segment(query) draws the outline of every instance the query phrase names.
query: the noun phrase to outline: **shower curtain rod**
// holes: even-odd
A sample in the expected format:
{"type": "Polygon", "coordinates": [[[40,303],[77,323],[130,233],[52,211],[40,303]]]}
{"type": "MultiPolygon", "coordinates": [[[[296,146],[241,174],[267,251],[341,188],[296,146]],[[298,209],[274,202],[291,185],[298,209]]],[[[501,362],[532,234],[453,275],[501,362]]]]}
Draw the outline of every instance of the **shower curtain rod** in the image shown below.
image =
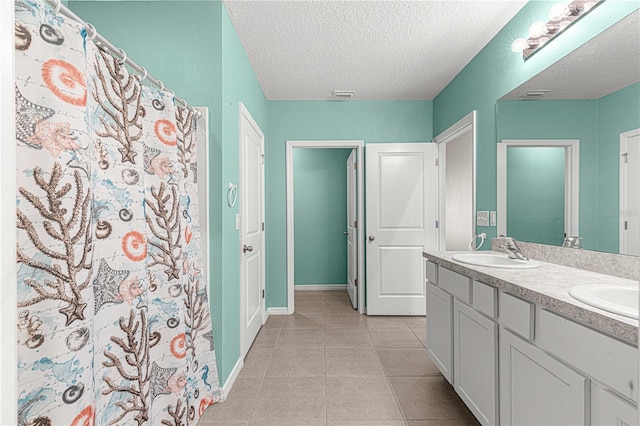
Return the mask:
{"type": "Polygon", "coordinates": [[[126,52],[122,49],[115,46],[104,37],[98,33],[97,29],[91,24],[85,21],[67,7],[61,3],[61,0],[45,0],[54,10],[55,15],[62,14],[76,21],[85,27],[87,34],[87,39],[92,40],[97,44],[108,49],[111,53],[117,55],[122,62],[127,64],[134,70],[140,74],[140,81],[147,80],[161,90],[168,90],[174,96],[175,100],[186,108],[192,109],[199,118],[202,113],[189,106],[185,100],[176,96],[174,91],[165,88],[164,83],[147,72],[146,68],[139,65],[134,61],[127,57],[126,52]]]}

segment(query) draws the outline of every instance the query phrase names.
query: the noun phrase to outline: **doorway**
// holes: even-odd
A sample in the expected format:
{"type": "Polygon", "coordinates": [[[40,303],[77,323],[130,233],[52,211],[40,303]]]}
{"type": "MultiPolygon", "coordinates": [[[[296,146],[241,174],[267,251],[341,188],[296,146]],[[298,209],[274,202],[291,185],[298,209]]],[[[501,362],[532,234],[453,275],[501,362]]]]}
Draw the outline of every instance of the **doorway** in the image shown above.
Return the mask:
{"type": "Polygon", "coordinates": [[[475,172],[476,168],[476,111],[472,111],[453,125],[436,137],[433,142],[438,144],[439,168],[439,250],[443,251],[460,250],[468,250],[470,242],[476,232],[475,222],[476,198],[475,172]]]}
{"type": "MultiPolygon", "coordinates": [[[[528,212],[535,220],[527,219],[524,214],[509,214],[509,209],[515,206],[519,207],[525,203],[522,199],[509,199],[509,194],[527,194],[526,201],[539,200],[538,205],[550,199],[551,183],[546,183],[540,178],[560,176],[553,185],[559,192],[560,199],[563,203],[563,209],[559,217],[560,225],[555,237],[556,245],[561,245],[565,236],[579,236],[579,140],[503,140],[497,147],[497,235],[508,235],[523,241],[545,244],[553,244],[552,241],[539,240],[538,237],[551,233],[542,229],[542,225],[550,221],[540,220],[542,213],[535,213],[531,207],[528,212]],[[540,159],[536,164],[532,164],[529,172],[521,179],[517,176],[508,175],[510,158],[532,162],[540,159]],[[558,162],[561,174],[553,172],[543,173],[541,168],[558,162]],[[528,151],[526,155],[511,155],[508,150],[516,150],[514,154],[522,149],[528,151]],[[518,235],[520,228],[530,232],[526,235],[536,235],[533,237],[518,235]],[[554,151],[560,151],[561,156],[557,156],[554,151]],[[559,159],[550,159],[550,155],[559,159]],[[539,155],[531,155],[537,151],[539,155]],[[517,184],[521,186],[514,189],[517,184]]],[[[519,168],[511,168],[520,172],[526,168],[522,162],[519,168]]]]}
{"type": "MultiPolygon", "coordinates": [[[[320,149],[350,149],[355,152],[356,164],[364,157],[364,141],[286,141],[286,184],[287,190],[286,195],[287,207],[286,212],[287,234],[287,296],[288,302],[287,313],[292,314],[295,310],[294,294],[296,281],[296,244],[304,244],[305,242],[296,237],[296,226],[295,222],[296,208],[295,202],[296,189],[294,180],[295,172],[294,164],[296,153],[303,150],[320,149]]],[[[360,313],[364,313],[364,249],[362,233],[356,233],[354,271],[359,281],[355,292],[357,296],[356,304],[360,313]]],[[[362,168],[355,166],[356,178],[354,201],[357,223],[363,223],[363,214],[364,194],[362,168]]],[[[348,240],[344,235],[340,235],[346,245],[348,240]]],[[[345,232],[349,232],[344,223],[345,232]]],[[[346,158],[344,173],[346,174],[346,158]]]]}
{"type": "Polygon", "coordinates": [[[621,254],[640,256],[640,232],[640,203],[638,195],[640,192],[640,129],[636,129],[620,134],[620,226],[619,236],[620,244],[619,250],[621,254]]]}

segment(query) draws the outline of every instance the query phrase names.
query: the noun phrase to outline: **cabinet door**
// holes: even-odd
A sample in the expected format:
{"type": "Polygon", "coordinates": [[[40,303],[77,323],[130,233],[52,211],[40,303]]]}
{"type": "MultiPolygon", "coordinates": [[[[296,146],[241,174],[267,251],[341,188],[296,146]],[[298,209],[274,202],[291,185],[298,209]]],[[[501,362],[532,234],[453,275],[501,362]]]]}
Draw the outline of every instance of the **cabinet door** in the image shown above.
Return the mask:
{"type": "Polygon", "coordinates": [[[614,394],[610,391],[594,385],[592,388],[591,402],[592,400],[592,425],[597,426],[615,425],[616,426],[630,426],[638,423],[638,411],[636,407],[614,394]]]}
{"type": "Polygon", "coordinates": [[[590,381],[549,356],[537,348],[504,329],[500,329],[500,419],[502,425],[537,425],[584,425],[586,417],[585,412],[588,407],[586,400],[587,391],[590,381]]]}
{"type": "Polygon", "coordinates": [[[497,408],[497,324],[458,300],[454,300],[454,382],[456,391],[481,423],[485,425],[496,425],[497,408]]]}
{"type": "Polygon", "coordinates": [[[452,296],[430,283],[428,283],[427,306],[427,338],[426,345],[429,356],[447,380],[453,384],[452,365],[452,296]]]}

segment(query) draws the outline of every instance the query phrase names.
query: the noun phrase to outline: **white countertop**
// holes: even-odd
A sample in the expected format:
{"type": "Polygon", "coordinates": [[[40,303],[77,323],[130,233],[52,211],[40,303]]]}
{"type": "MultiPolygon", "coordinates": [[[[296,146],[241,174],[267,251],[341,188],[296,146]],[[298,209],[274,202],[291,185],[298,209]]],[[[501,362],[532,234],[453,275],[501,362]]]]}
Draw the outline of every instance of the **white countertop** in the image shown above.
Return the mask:
{"type": "Polygon", "coordinates": [[[638,340],[638,320],[611,313],[580,302],[569,295],[568,291],[572,286],[587,284],[638,285],[637,281],[536,260],[541,265],[537,269],[503,269],[465,264],[452,260],[452,256],[460,252],[443,252],[429,251],[422,254],[425,258],[444,267],[529,301],[542,305],[551,310],[632,344],[636,345],[638,340]]]}

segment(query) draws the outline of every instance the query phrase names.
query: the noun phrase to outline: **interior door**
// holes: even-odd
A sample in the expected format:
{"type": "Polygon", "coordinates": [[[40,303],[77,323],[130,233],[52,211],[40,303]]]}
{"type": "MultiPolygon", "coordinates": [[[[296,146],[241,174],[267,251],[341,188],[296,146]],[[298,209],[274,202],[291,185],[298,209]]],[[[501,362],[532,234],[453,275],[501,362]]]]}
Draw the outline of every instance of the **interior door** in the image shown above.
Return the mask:
{"type": "Polygon", "coordinates": [[[438,235],[436,231],[437,205],[437,145],[430,143],[400,143],[396,144],[368,144],[366,150],[366,181],[367,291],[367,315],[426,315],[425,284],[425,262],[421,253],[426,250],[437,250],[438,235]]]}
{"type": "Polygon", "coordinates": [[[620,188],[621,192],[620,221],[620,254],[640,255],[640,195],[640,152],[640,128],[621,135],[621,171],[620,188]]]}
{"type": "Polygon", "coordinates": [[[357,217],[356,160],[356,150],[353,149],[347,160],[347,260],[347,291],[354,309],[358,309],[357,275],[358,267],[358,241],[356,221],[357,217]]]}
{"type": "Polygon", "coordinates": [[[239,194],[240,192],[241,256],[241,285],[242,347],[243,357],[247,353],[263,323],[264,305],[264,268],[263,239],[264,183],[263,155],[264,135],[245,107],[241,103],[240,108],[240,155],[241,161],[239,194]]]}

